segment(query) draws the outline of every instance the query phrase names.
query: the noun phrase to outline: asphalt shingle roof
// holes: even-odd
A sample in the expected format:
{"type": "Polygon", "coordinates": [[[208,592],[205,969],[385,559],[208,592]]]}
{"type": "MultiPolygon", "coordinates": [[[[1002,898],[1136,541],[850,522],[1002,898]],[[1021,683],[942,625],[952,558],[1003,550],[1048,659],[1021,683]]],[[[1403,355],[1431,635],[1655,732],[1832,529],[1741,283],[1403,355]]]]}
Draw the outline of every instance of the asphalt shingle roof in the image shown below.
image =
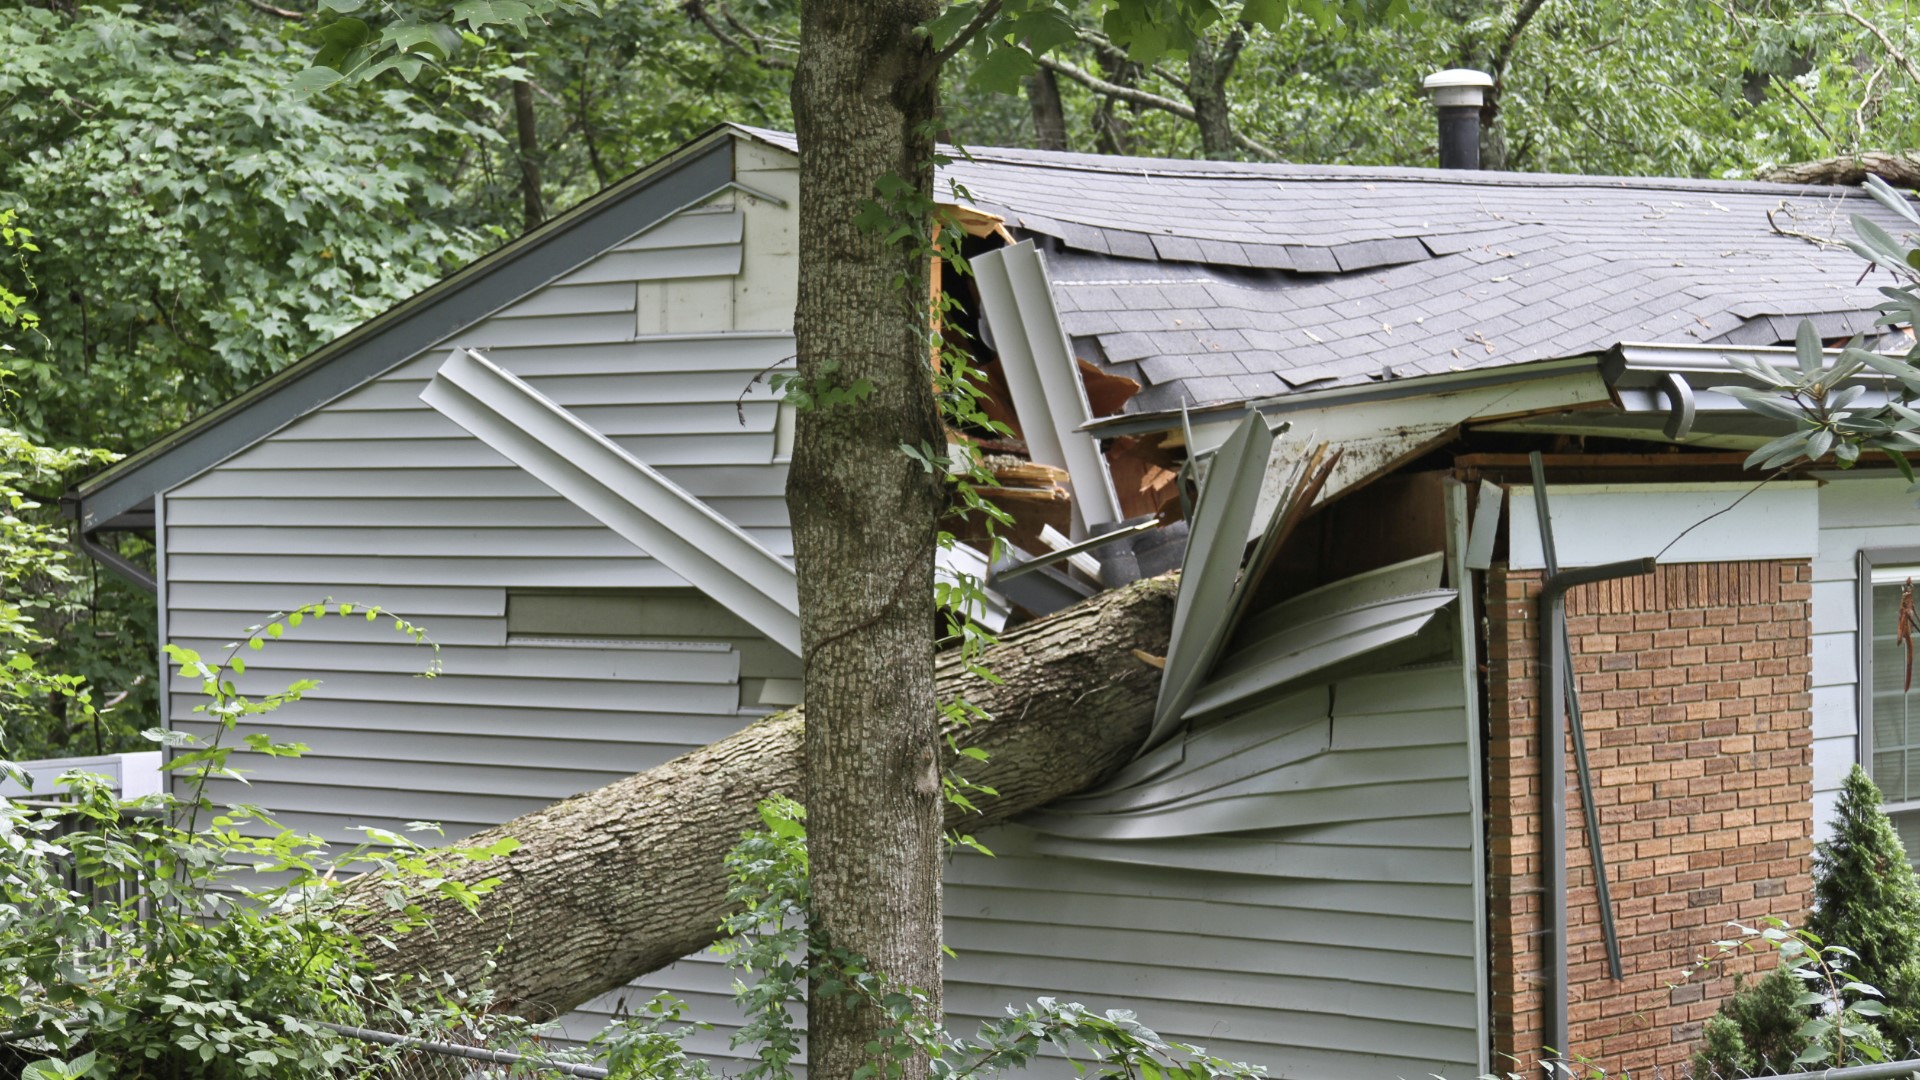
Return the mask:
{"type": "Polygon", "coordinates": [[[1849,214],[1865,213],[1900,234],[1890,214],[1855,190],[1741,182],[1141,159],[1038,151],[971,148],[941,171],[938,194],[1001,215],[1011,228],[1049,239],[1048,265],[1065,328],[1084,358],[1143,382],[1127,411],[1149,411],[1276,395],[1296,389],[1508,364],[1595,351],[1623,341],[1758,344],[1790,340],[1801,316],[1812,316],[1825,337],[1871,330],[1884,274],[1862,276],[1866,264],[1845,247],[1816,244],[1780,230],[1836,239],[1850,237],[1849,214]]]}

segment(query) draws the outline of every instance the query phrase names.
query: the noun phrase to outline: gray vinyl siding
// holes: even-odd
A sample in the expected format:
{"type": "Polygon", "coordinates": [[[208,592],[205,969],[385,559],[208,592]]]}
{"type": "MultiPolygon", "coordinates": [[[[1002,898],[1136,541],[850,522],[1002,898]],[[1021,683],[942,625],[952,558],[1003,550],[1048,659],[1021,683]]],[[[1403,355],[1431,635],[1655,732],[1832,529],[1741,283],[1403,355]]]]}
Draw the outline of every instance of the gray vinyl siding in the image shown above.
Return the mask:
{"type": "MultiPolygon", "coordinates": [[[[386,606],[427,627],[441,645],[442,674],[420,679],[433,655],[383,623],[327,617],[247,656],[246,689],[263,692],[309,676],[322,685],[260,726],[313,748],[297,761],[241,755],[252,785],[216,784],[211,796],[271,807],[286,824],[346,842],[357,827],[438,821],[454,839],[721,739],[764,709],[742,701],[757,679],[791,671],[730,631],[693,640],[527,643],[545,628],[508,625],[513,599],[554,590],[686,589],[689,584],[420,402],[418,395],[452,346],[473,348],[611,437],[779,555],[791,552],[776,408],[762,372],[790,360],[795,172],[774,151],[741,147],[740,182],[786,200],[785,207],[736,193],[674,219],[334,401],[164,495],[165,619],[174,641],[215,655],[265,613],[323,598],[386,606]]],[[[1332,720],[1351,740],[1292,773],[1318,808],[1257,835],[1140,844],[1123,860],[1016,826],[987,836],[999,857],[958,856],[949,871],[950,1010],[959,1025],[1050,993],[1102,1008],[1132,1008],[1161,1033],[1292,1076],[1458,1075],[1475,1057],[1472,828],[1459,671],[1449,667],[1343,681],[1332,720]],[[1408,800],[1409,781],[1439,785],[1435,799],[1408,800]]],[[[731,972],[702,953],[588,1005],[564,1023],[577,1038],[658,988],[676,992],[715,1030],[695,1036],[694,1050],[730,1059],[731,972]]],[[[178,729],[206,732],[193,683],[171,685],[170,719],[178,729]]]]}
{"type": "MultiPolygon", "coordinates": [[[[1475,847],[1463,678],[1453,663],[1357,676],[1264,703],[1215,725],[1276,744],[1311,727],[1318,736],[1270,756],[1265,790],[1298,790],[1305,798],[1256,832],[1141,842],[1072,841],[1014,824],[981,835],[995,855],[956,854],[946,870],[946,941],[958,954],[948,961],[944,1002],[951,1026],[962,1031],[1042,996],[1134,1011],[1162,1036],[1202,1046],[1215,1055],[1266,1066],[1274,1077],[1355,1080],[1476,1075],[1480,1055],[1475,847]],[[1410,797],[1408,774],[1434,790],[1410,797]]],[[[730,998],[731,972],[714,957],[691,957],[645,980],[687,999],[694,1015],[715,1025],[701,1045],[725,1059],[740,1017],[730,998]]],[[[619,993],[593,1003],[579,1015],[588,1024],[612,1014],[619,993]]]]}
{"type": "Polygon", "coordinates": [[[1910,555],[1898,561],[1920,563],[1920,512],[1906,482],[1898,477],[1861,478],[1843,475],[1831,476],[1819,494],[1819,549],[1813,564],[1812,620],[1813,744],[1815,837],[1826,837],[1838,791],[1852,765],[1858,760],[1861,704],[1859,693],[1859,552],[1906,550],[1910,555]]]}
{"type": "MultiPolygon", "coordinates": [[[[641,333],[641,288],[671,293],[678,279],[732,286],[741,278],[748,234],[778,233],[781,221],[748,228],[753,216],[787,217],[790,209],[732,194],[678,215],[302,419],[167,494],[168,620],[173,642],[213,655],[267,612],[323,598],[386,606],[425,626],[440,644],[438,678],[417,677],[436,656],[382,624],[347,618],[313,621],[249,659],[243,687],[262,692],[306,676],[322,681],[309,699],[273,718],[271,728],[313,747],[301,760],[247,760],[252,788],[223,785],[214,794],[274,806],[332,839],[351,840],[353,827],[432,819],[458,836],[653,765],[726,734],[759,710],[741,705],[742,648],[726,641],[631,641],[599,646],[509,643],[508,594],[526,590],[684,589],[686,582],[425,405],[418,397],[438,363],[455,345],[480,349],[738,524],[778,555],[792,552],[783,498],[786,465],[775,457],[776,403],[759,373],[793,355],[792,341],[771,316],[683,318],[677,331],[641,333]]],[[[193,685],[174,686],[170,720],[182,730],[206,732],[193,685]]]]}
{"type": "Polygon", "coordinates": [[[1012,965],[1047,990],[1137,1009],[1156,1030],[1231,1058],[1263,1064],[1279,1077],[1473,1076],[1479,1051],[1474,836],[1464,684],[1456,664],[1366,674],[1291,694],[1197,729],[1178,766],[1156,784],[1220,783],[1222,799],[1260,799],[1268,809],[1267,828],[1221,835],[1106,841],[1036,835],[1028,842],[1044,861],[1005,841],[1009,860],[964,860],[950,873],[949,927],[962,927],[954,970],[966,982],[1012,965]]]}

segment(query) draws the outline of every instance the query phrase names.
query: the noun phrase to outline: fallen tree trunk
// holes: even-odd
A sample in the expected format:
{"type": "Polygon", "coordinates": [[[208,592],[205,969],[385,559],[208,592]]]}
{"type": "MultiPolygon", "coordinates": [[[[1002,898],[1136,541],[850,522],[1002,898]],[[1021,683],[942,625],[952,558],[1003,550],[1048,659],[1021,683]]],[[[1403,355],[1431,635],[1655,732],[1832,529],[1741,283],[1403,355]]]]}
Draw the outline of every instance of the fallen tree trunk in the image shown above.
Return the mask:
{"type": "MultiPolygon", "coordinates": [[[[556,1016],[710,944],[727,909],[724,857],[745,831],[759,825],[755,804],[769,794],[802,792],[804,709],[792,709],[752,724],[734,735],[648,771],[515,819],[462,842],[477,847],[509,835],[522,846],[504,858],[450,866],[448,873],[469,883],[493,876],[501,881],[472,915],[443,898],[425,902],[432,927],[392,938],[392,952],[376,952],[375,961],[387,969],[478,980],[490,959],[495,966],[487,978],[508,1008],[539,1019],[556,1016]]],[[[1170,577],[1134,583],[1009,633],[981,659],[998,684],[970,675],[954,656],[940,657],[937,683],[942,700],[964,697],[990,714],[960,736],[961,744],[987,750],[988,762],[966,761],[962,776],[998,790],[998,797],[979,797],[979,816],[948,808],[948,825],[973,832],[1094,784],[1133,756],[1149,730],[1160,671],[1135,653],[1165,655],[1176,581],[1170,577]]],[[[377,911],[349,917],[348,925],[368,938],[385,933],[389,920],[377,911]]],[[[366,903],[391,885],[370,875],[347,885],[366,903]]]]}
{"type": "Polygon", "coordinates": [[[1920,186],[1920,151],[1871,151],[1857,154],[1783,165],[1762,172],[1758,178],[1766,181],[1806,185],[1858,185],[1871,175],[1901,186],[1920,186]]]}

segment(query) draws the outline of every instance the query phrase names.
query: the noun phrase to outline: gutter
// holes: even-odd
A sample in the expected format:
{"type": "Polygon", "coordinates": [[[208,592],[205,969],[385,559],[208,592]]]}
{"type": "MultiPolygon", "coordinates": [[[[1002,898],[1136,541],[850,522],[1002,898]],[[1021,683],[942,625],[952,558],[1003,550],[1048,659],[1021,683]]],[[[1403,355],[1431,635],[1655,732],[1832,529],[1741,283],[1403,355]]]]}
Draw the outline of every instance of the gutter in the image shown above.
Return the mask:
{"type": "Polygon", "coordinates": [[[61,515],[74,521],[74,536],[76,544],[83,553],[113,573],[153,596],[158,596],[158,584],[155,576],[117,551],[99,542],[92,533],[86,529],[81,518],[82,502],[78,495],[71,492],[60,497],[61,515]]]}
{"type": "Polygon", "coordinates": [[[1528,381],[1596,369],[1610,386],[1622,372],[1622,365],[1614,350],[1513,365],[1306,391],[1274,397],[1103,417],[1081,424],[1079,429],[1099,438],[1141,434],[1179,428],[1183,422],[1196,423],[1234,419],[1252,412],[1279,419],[1297,411],[1374,403],[1528,381]]]}

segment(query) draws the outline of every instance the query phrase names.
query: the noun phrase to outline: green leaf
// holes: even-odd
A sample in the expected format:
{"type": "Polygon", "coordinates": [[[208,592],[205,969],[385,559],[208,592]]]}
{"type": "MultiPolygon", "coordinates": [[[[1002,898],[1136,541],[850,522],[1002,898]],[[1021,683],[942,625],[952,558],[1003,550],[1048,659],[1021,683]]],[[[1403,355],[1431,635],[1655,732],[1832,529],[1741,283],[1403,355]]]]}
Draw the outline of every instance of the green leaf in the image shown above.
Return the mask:
{"type": "Polygon", "coordinates": [[[990,42],[986,56],[978,63],[969,84],[979,89],[1011,94],[1018,92],[1023,79],[1036,69],[1031,53],[1018,46],[999,42],[990,42]]]}
{"type": "Polygon", "coordinates": [[[329,67],[316,65],[305,69],[296,74],[288,83],[289,90],[296,99],[303,99],[325,90],[341,81],[342,77],[340,72],[329,67]]]}
{"type": "Polygon", "coordinates": [[[1802,374],[1810,382],[1818,379],[1824,368],[1823,343],[1817,329],[1809,319],[1802,319],[1796,330],[1796,354],[1802,374]]]}

